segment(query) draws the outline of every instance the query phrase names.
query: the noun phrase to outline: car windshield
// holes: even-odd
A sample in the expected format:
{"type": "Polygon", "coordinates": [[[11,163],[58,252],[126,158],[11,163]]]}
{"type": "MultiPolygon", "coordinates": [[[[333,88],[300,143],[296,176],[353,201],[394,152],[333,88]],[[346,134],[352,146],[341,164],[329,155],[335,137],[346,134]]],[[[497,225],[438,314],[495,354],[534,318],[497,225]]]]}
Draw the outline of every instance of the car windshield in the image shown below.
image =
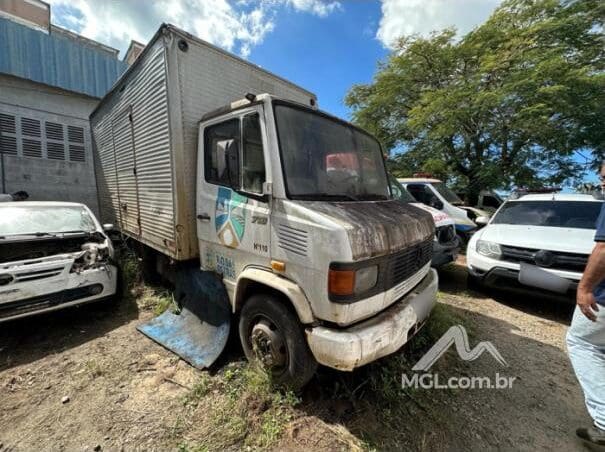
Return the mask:
{"type": "Polygon", "coordinates": [[[327,199],[352,200],[389,199],[390,195],[384,163],[379,144],[374,138],[346,124],[313,111],[276,103],[275,110],[280,149],[286,185],[289,196],[293,199],[327,199]]]}
{"type": "Polygon", "coordinates": [[[451,190],[442,182],[434,182],[431,184],[447,202],[453,205],[463,205],[463,201],[451,190]]]}
{"type": "Polygon", "coordinates": [[[504,204],[492,220],[492,224],[502,224],[559,227],[586,229],[595,229],[595,225],[602,206],[602,202],[564,201],[509,201],[504,204]]]}
{"type": "Polygon", "coordinates": [[[408,190],[399,183],[396,178],[391,175],[390,174],[388,178],[392,195],[393,198],[405,203],[415,203],[419,202],[408,192],[408,190]]]}
{"type": "Polygon", "coordinates": [[[42,235],[74,231],[82,231],[91,232],[96,230],[96,226],[91,216],[85,208],[81,206],[0,206],[0,236],[17,235],[27,235],[38,234],[42,235]]]}

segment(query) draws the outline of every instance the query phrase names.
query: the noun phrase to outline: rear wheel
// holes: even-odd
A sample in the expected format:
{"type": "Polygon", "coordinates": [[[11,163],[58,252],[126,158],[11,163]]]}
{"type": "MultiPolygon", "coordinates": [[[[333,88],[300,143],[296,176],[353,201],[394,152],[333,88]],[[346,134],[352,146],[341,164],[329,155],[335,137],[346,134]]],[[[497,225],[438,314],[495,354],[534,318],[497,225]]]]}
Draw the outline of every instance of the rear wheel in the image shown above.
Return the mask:
{"type": "Polygon", "coordinates": [[[244,352],[248,360],[257,363],[269,373],[275,383],[297,389],[302,388],[312,377],[317,367],[317,363],[308,347],[298,317],[280,300],[271,294],[259,294],[249,298],[241,311],[239,325],[239,333],[244,352]]]}

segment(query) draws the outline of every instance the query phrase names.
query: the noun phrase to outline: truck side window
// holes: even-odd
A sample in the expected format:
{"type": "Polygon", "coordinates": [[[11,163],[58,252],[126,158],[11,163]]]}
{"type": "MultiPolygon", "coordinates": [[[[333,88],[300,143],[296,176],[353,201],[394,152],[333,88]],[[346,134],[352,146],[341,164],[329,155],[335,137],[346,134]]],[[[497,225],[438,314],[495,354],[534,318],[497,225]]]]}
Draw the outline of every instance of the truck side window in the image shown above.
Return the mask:
{"type": "Polygon", "coordinates": [[[243,146],[242,161],[242,180],[243,190],[252,193],[262,193],[262,186],[266,179],[265,174],[265,166],[259,117],[258,113],[253,113],[244,117],[242,123],[243,146]]]}
{"type": "Polygon", "coordinates": [[[205,178],[207,182],[237,189],[239,188],[239,146],[240,140],[239,119],[232,119],[206,128],[204,134],[204,156],[205,178]]]}

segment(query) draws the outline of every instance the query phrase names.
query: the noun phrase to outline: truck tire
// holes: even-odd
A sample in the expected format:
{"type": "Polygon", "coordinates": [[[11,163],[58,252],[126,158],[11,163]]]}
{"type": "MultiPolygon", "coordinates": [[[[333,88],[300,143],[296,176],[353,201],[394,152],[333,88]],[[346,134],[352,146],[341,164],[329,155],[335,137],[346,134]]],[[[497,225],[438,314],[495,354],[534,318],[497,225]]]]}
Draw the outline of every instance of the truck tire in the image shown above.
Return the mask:
{"type": "Polygon", "coordinates": [[[298,390],[307,384],[314,374],[317,368],[317,362],[309,350],[299,319],[283,302],[273,295],[269,294],[258,294],[250,297],[246,302],[240,314],[239,329],[240,338],[245,355],[250,362],[257,362],[269,373],[276,384],[298,390]]]}

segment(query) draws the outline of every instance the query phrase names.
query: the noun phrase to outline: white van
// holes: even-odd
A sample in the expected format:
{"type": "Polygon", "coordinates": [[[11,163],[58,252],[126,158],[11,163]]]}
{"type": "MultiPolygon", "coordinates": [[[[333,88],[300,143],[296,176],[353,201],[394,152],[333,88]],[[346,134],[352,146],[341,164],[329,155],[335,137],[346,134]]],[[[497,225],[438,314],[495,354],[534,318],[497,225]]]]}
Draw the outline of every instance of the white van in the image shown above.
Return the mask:
{"type": "Polygon", "coordinates": [[[431,178],[401,178],[397,180],[413,195],[415,199],[424,204],[437,209],[446,213],[455,221],[457,235],[459,236],[463,244],[466,244],[473,232],[477,229],[477,224],[473,221],[479,217],[489,217],[491,213],[476,208],[472,208],[465,206],[462,200],[440,180],[431,178]]]}

